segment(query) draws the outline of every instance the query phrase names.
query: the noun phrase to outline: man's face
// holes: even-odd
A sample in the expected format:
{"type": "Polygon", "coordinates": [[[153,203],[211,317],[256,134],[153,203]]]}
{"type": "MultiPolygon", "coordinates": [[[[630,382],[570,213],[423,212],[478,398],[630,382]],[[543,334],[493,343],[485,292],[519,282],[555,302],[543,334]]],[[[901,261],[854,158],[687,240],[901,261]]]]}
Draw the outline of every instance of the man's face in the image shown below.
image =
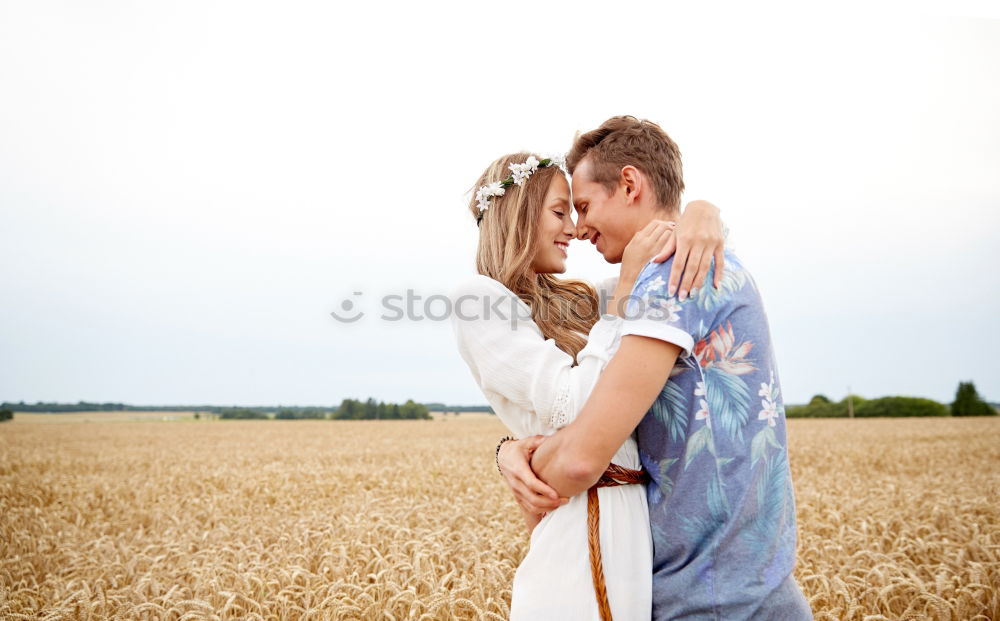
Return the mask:
{"type": "Polygon", "coordinates": [[[632,239],[634,231],[628,224],[631,215],[626,208],[626,195],[624,186],[619,183],[610,195],[606,188],[593,180],[591,172],[592,165],[589,157],[583,159],[575,169],[572,179],[572,195],[577,214],[577,237],[582,240],[590,240],[609,263],[620,263],[626,246],[632,239]]]}

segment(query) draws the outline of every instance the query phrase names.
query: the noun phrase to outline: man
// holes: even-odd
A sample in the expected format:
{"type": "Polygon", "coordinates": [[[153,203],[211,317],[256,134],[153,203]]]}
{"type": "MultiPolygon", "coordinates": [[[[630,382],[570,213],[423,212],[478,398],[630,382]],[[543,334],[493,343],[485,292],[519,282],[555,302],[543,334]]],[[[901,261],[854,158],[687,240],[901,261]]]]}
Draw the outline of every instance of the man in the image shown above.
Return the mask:
{"type": "MultiPolygon", "coordinates": [[[[574,496],[598,481],[617,449],[635,429],[643,465],[652,477],[647,489],[653,543],[653,619],[778,619],[785,621],[812,619],[809,607],[792,575],[795,558],[796,534],[793,494],[788,466],[784,411],[766,316],[754,281],[734,254],[726,250],[721,286],[689,291],[669,285],[673,260],[646,265],[627,302],[620,346],[576,420],[544,440],[536,437],[503,444],[497,458],[520,503],[542,513],[560,505],[531,489],[546,491],[527,468],[562,497],[574,496]]],[[[616,117],[576,139],[568,158],[579,238],[591,240],[609,263],[619,263],[630,239],[653,219],[677,219],[683,182],[679,149],[657,125],[630,117],[616,117]]],[[[698,265],[702,258],[691,256],[688,265],[698,265]]]]}

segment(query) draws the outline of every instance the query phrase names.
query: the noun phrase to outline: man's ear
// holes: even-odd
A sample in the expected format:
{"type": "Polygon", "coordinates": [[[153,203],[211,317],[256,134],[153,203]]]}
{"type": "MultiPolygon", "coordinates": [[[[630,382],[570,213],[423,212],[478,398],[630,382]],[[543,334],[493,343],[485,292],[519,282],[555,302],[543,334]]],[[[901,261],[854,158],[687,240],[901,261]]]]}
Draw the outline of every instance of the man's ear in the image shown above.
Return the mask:
{"type": "Polygon", "coordinates": [[[633,204],[638,200],[642,187],[643,179],[639,170],[635,167],[631,165],[627,165],[620,171],[619,183],[623,188],[625,192],[627,204],[633,204]]]}

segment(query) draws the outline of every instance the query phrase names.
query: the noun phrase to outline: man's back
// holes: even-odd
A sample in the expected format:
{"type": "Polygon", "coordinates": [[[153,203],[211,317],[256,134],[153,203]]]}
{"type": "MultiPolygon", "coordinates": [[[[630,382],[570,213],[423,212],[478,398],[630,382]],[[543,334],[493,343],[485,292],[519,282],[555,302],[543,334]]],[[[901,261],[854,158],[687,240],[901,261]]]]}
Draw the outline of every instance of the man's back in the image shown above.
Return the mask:
{"type": "Polygon", "coordinates": [[[718,291],[709,285],[682,302],[667,294],[667,283],[672,261],[648,264],[634,286],[623,334],[636,334],[672,342],[684,350],[660,396],[637,428],[642,464],[651,474],[648,495],[653,542],[653,619],[812,619],[812,614],[791,575],[795,559],[796,537],[794,501],[788,462],[784,410],[766,315],[754,281],[735,255],[727,250],[724,279],[718,291]]]}

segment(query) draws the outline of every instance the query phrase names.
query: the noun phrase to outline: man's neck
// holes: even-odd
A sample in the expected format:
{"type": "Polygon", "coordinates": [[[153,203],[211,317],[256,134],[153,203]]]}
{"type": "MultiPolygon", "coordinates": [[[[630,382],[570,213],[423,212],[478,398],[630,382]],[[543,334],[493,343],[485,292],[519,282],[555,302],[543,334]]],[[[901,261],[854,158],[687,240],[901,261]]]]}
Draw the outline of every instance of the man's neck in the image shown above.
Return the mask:
{"type": "Polygon", "coordinates": [[[644,209],[638,214],[637,223],[635,230],[636,234],[644,228],[651,222],[655,220],[676,221],[679,219],[681,214],[679,208],[667,208],[658,206],[644,209]]]}

